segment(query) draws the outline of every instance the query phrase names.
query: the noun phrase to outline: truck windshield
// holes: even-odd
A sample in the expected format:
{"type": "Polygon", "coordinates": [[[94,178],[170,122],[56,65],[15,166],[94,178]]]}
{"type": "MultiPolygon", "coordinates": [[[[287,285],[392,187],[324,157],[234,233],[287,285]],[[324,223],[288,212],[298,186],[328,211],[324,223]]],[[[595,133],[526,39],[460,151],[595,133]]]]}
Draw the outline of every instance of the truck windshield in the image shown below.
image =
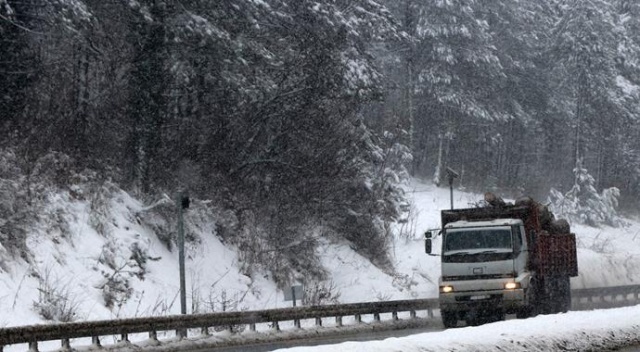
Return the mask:
{"type": "Polygon", "coordinates": [[[491,249],[512,249],[512,239],[511,230],[508,228],[483,228],[479,229],[449,230],[446,231],[444,248],[445,252],[468,250],[491,249]]]}

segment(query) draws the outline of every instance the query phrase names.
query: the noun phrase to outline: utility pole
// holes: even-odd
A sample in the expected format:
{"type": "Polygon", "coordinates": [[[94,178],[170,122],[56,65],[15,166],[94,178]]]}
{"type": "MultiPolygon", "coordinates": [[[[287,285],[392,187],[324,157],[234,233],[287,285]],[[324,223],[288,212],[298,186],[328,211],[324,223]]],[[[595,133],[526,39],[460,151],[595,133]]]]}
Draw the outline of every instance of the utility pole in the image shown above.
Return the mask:
{"type": "Polygon", "coordinates": [[[179,196],[178,209],[178,236],[179,258],[180,291],[180,296],[181,314],[186,314],[186,292],[185,269],[185,262],[184,239],[184,225],[183,214],[184,210],[189,208],[190,201],[189,196],[185,192],[181,192],[179,196]]]}
{"type": "Polygon", "coordinates": [[[451,210],[455,209],[454,208],[453,197],[453,185],[454,179],[459,177],[459,174],[451,168],[447,167],[446,172],[447,172],[448,180],[450,188],[450,192],[451,210]]]}

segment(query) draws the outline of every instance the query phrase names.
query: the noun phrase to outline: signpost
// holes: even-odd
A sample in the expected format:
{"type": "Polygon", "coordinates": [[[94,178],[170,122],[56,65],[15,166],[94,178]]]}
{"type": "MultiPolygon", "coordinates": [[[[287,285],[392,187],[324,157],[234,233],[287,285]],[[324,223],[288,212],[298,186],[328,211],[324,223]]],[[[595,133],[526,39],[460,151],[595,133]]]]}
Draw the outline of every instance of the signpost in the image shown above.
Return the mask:
{"type": "Polygon", "coordinates": [[[459,174],[448,166],[446,170],[450,189],[451,211],[452,210],[454,209],[453,196],[453,185],[454,179],[458,178],[459,174]]]}
{"type": "Polygon", "coordinates": [[[290,290],[284,290],[284,297],[285,301],[293,301],[293,307],[296,307],[296,300],[298,299],[302,301],[304,297],[304,293],[303,286],[301,285],[293,285],[295,286],[291,286],[290,290]]]}

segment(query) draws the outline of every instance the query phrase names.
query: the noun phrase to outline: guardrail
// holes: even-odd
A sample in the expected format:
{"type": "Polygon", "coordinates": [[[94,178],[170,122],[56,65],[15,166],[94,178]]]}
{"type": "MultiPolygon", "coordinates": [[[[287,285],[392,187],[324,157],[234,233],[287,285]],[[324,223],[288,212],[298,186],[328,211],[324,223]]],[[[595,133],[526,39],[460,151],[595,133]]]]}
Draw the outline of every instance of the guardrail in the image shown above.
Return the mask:
{"type": "Polygon", "coordinates": [[[572,290],[572,310],[586,310],[600,308],[609,308],[633,305],[640,303],[640,285],[629,285],[627,286],[617,286],[597,288],[576,289],[572,290]]]}
{"type": "Polygon", "coordinates": [[[307,319],[316,319],[316,325],[321,325],[323,318],[336,317],[336,326],[342,326],[342,317],[353,315],[357,323],[362,321],[362,315],[372,314],[375,321],[379,321],[381,313],[392,313],[392,319],[398,320],[398,312],[409,312],[411,317],[415,317],[418,310],[428,310],[430,318],[434,316],[432,311],[438,307],[437,299],[420,299],[418,300],[405,300],[321,306],[301,307],[239,312],[229,312],[126,319],[58,324],[54,325],[38,325],[18,327],[12,327],[0,329],[0,352],[3,346],[28,342],[30,351],[38,351],[38,342],[45,341],[60,340],[63,349],[70,349],[70,338],[91,337],[94,347],[100,347],[100,336],[113,335],[121,335],[121,341],[128,341],[128,334],[149,332],[149,339],[157,341],[157,332],[175,330],[179,337],[187,337],[187,329],[199,328],[202,335],[208,335],[210,327],[226,327],[242,324],[249,325],[251,331],[255,331],[257,323],[271,323],[275,330],[279,330],[279,323],[285,321],[293,321],[296,327],[300,327],[300,320],[307,319]]]}
{"type": "MultiPolygon", "coordinates": [[[[322,319],[335,317],[335,327],[343,327],[342,317],[353,316],[356,323],[362,322],[362,315],[373,315],[373,321],[380,321],[380,314],[391,313],[391,321],[397,321],[399,312],[409,312],[410,319],[416,319],[416,311],[427,311],[428,319],[434,318],[434,312],[438,307],[438,299],[419,299],[321,306],[299,307],[239,312],[224,312],[218,313],[139,318],[69,323],[50,325],[38,325],[4,328],[0,329],[0,352],[2,352],[4,346],[24,343],[29,344],[29,350],[33,352],[38,351],[38,342],[60,340],[62,350],[71,350],[70,338],[91,338],[93,347],[101,347],[101,336],[120,336],[120,341],[128,343],[130,334],[148,333],[151,346],[158,343],[158,331],[175,331],[180,338],[186,338],[188,329],[200,329],[200,335],[209,337],[209,329],[219,327],[227,328],[236,325],[248,325],[251,331],[256,331],[256,324],[269,322],[274,330],[279,330],[279,322],[293,321],[295,327],[299,328],[301,319],[315,319],[315,326],[322,326],[322,319]]],[[[577,310],[633,305],[640,302],[640,285],[636,285],[572,290],[572,309],[577,310]]]]}

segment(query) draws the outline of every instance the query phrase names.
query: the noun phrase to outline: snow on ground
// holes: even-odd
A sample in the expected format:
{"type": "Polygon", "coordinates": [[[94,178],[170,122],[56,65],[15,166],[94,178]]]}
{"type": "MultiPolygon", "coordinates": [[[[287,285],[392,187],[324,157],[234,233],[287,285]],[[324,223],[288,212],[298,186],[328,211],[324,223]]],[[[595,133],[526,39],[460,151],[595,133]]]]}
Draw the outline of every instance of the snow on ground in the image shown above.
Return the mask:
{"type": "Polygon", "coordinates": [[[397,338],[390,338],[382,341],[352,342],[312,347],[301,347],[285,349],[290,352],[305,352],[320,351],[325,352],[364,351],[369,352],[388,351],[419,352],[440,351],[592,351],[600,351],[627,346],[640,341],[637,332],[640,327],[640,306],[614,309],[576,312],[543,316],[522,320],[509,320],[476,327],[455,328],[439,332],[432,332],[397,338]]]}
{"type": "MultiPolygon", "coordinates": [[[[46,291],[63,294],[75,308],[75,321],[172,314],[179,314],[177,251],[169,251],[152,231],[138,221],[136,214],[148,206],[120,191],[106,206],[107,224],[101,234],[96,231],[90,202],[64,194],[51,195],[51,204],[47,210],[51,217],[65,217],[69,225],[68,229],[44,225],[29,235],[28,245],[36,259],[32,266],[19,261],[8,264],[9,270],[0,272],[0,327],[42,323],[46,322],[36,312],[34,304],[41,302],[46,291]],[[146,252],[151,259],[147,261],[145,277],[139,277],[128,266],[117,274],[128,278],[131,297],[120,305],[116,301],[111,309],[105,307],[101,288],[107,280],[115,277],[109,266],[120,268],[130,261],[129,254],[135,245],[146,252]]],[[[398,237],[391,247],[396,269],[395,274],[385,273],[356,253],[345,243],[324,242],[319,251],[323,264],[332,275],[330,285],[342,303],[436,297],[440,266],[438,257],[425,255],[422,236],[425,230],[439,228],[439,210],[449,208],[449,190],[413,179],[405,188],[412,201],[412,210],[406,220],[395,228],[398,237]]],[[[265,309],[291,306],[267,275],[255,275],[251,278],[242,274],[240,259],[234,248],[227,247],[216,237],[212,224],[199,224],[201,246],[187,248],[187,304],[189,313],[197,306],[200,312],[220,311],[224,301],[227,307],[235,305],[236,309],[265,309]]],[[[623,228],[592,228],[573,225],[573,231],[578,235],[580,276],[572,280],[573,288],[633,284],[640,283],[640,223],[630,221],[630,226],[623,228]]],[[[455,190],[454,201],[456,207],[467,207],[481,199],[481,195],[455,190]]],[[[434,248],[440,248],[436,238],[434,248]]]]}

